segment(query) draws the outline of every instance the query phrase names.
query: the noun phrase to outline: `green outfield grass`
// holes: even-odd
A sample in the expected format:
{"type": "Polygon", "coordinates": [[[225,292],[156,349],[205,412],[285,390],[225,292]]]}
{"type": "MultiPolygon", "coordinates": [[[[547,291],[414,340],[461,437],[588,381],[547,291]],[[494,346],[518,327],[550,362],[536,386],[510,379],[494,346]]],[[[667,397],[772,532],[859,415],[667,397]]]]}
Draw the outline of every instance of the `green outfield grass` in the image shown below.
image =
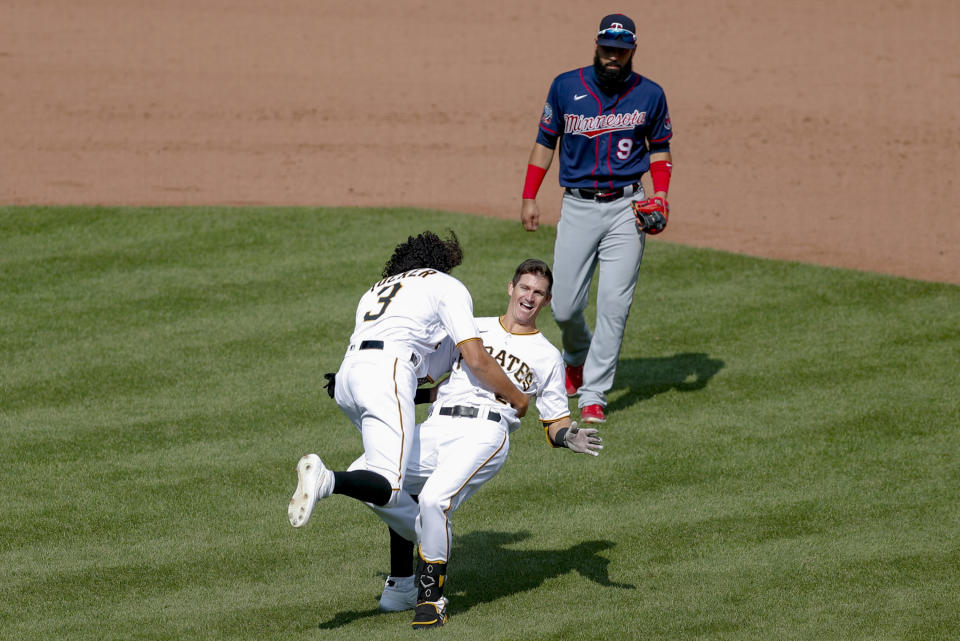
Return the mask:
{"type": "MultiPolygon", "coordinates": [[[[321,388],[324,372],[336,370],[352,326],[355,304],[398,242],[425,229],[457,231],[465,248],[465,263],[453,273],[470,287],[478,315],[499,314],[506,302],[506,283],[521,258],[552,259],[553,227],[525,234],[517,222],[413,210],[4,208],[0,218],[0,638],[37,640],[259,640],[416,638],[406,614],[378,615],[376,603],[388,567],[385,529],[364,506],[338,495],[320,504],[306,529],[291,529],[285,513],[300,455],[316,450],[332,468],[344,468],[360,451],[359,435],[321,388]]],[[[524,419],[505,469],[458,512],[448,588],[451,620],[440,634],[449,639],[600,639],[927,640],[960,638],[960,287],[746,257],[671,244],[667,233],[649,243],[603,433],[606,448],[598,459],[548,448],[534,415],[524,419]]],[[[560,333],[546,310],[541,329],[556,345],[560,333]]]]}

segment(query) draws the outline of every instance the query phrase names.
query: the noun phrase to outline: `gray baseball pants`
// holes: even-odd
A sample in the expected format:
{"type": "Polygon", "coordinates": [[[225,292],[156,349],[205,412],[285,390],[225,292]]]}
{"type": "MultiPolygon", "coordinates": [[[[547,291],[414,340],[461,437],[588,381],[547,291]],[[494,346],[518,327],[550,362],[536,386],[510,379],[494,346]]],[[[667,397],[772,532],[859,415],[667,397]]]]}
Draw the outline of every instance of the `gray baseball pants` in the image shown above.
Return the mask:
{"type": "Polygon", "coordinates": [[[644,199],[642,188],[635,195],[608,202],[582,199],[566,193],[563,197],[554,250],[552,312],[562,332],[563,359],[567,365],[583,365],[583,384],[580,389],[578,407],[595,404],[607,405],[606,393],[612,388],[626,323],[632,303],[644,248],[645,234],[638,231],[630,202],[644,199]],[[595,330],[591,331],[584,314],[594,273],[599,268],[595,330]]]}

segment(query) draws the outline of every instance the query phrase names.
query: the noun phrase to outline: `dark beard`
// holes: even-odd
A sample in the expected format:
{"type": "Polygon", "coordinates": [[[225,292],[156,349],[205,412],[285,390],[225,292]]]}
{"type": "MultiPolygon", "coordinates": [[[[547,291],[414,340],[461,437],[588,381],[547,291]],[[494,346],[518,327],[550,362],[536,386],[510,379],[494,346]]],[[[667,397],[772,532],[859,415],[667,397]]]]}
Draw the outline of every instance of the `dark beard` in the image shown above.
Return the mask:
{"type": "Polygon", "coordinates": [[[593,65],[599,86],[604,92],[610,94],[618,92],[623,86],[625,82],[632,72],[632,56],[623,68],[616,70],[608,69],[603,66],[596,52],[593,65]]]}

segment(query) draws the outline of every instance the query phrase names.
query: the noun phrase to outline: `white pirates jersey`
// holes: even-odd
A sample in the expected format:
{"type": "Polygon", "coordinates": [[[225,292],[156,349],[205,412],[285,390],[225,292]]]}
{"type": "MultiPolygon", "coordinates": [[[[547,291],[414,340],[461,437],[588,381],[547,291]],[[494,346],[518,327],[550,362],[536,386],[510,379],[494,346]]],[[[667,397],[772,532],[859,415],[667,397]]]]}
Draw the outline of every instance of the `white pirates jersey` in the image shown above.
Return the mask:
{"type": "MultiPolygon", "coordinates": [[[[539,331],[526,334],[514,334],[507,331],[496,317],[476,318],[476,325],[485,348],[502,368],[513,383],[526,394],[535,396],[535,403],[541,422],[551,422],[569,416],[569,407],[566,393],[564,367],[561,354],[539,331]]],[[[447,405],[497,406],[497,411],[507,418],[510,431],[516,430],[520,424],[513,408],[499,400],[479,382],[455,351],[450,377],[440,386],[437,399],[431,410],[447,405]]],[[[438,356],[444,351],[441,345],[438,356]]]]}
{"type": "Polygon", "coordinates": [[[454,363],[460,356],[458,349],[451,338],[446,337],[442,342],[436,345],[434,351],[424,356],[424,358],[418,373],[421,377],[421,384],[428,382],[435,382],[439,380],[445,375],[449,373],[454,363]]]}
{"type": "Polygon", "coordinates": [[[365,292],[358,305],[355,321],[355,329],[350,340],[352,344],[367,340],[378,340],[406,345],[422,357],[432,353],[445,336],[449,336],[457,344],[477,336],[473,315],[473,302],[468,290],[459,280],[445,273],[431,269],[416,269],[380,280],[365,292]]]}

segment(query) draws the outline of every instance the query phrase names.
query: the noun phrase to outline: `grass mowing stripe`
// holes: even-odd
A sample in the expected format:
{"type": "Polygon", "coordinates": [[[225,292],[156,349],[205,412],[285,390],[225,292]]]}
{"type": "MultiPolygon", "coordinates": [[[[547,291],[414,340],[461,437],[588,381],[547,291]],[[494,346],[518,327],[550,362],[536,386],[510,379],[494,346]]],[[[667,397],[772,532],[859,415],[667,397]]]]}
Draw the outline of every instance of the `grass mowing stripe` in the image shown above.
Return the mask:
{"type": "MultiPolygon", "coordinates": [[[[523,257],[552,258],[553,228],[522,234],[517,223],[411,209],[0,208],[0,488],[0,625],[8,638],[122,639],[413,638],[407,614],[378,615],[375,603],[387,568],[384,529],[363,506],[337,496],[322,504],[308,529],[290,529],[284,514],[298,456],[317,450],[333,468],[344,468],[359,452],[359,437],[319,385],[339,364],[359,294],[376,277],[396,243],[424,229],[455,230],[465,246],[465,263],[454,272],[470,289],[480,316],[502,312],[508,278],[523,257]]],[[[513,438],[511,457],[501,474],[457,513],[449,589],[452,618],[444,634],[460,639],[770,639],[928,639],[960,636],[960,515],[956,500],[960,486],[958,377],[960,288],[696,249],[656,240],[648,246],[603,432],[606,448],[598,459],[550,450],[533,415],[513,438]]],[[[556,345],[560,334],[546,311],[541,329],[556,345]]]]}

